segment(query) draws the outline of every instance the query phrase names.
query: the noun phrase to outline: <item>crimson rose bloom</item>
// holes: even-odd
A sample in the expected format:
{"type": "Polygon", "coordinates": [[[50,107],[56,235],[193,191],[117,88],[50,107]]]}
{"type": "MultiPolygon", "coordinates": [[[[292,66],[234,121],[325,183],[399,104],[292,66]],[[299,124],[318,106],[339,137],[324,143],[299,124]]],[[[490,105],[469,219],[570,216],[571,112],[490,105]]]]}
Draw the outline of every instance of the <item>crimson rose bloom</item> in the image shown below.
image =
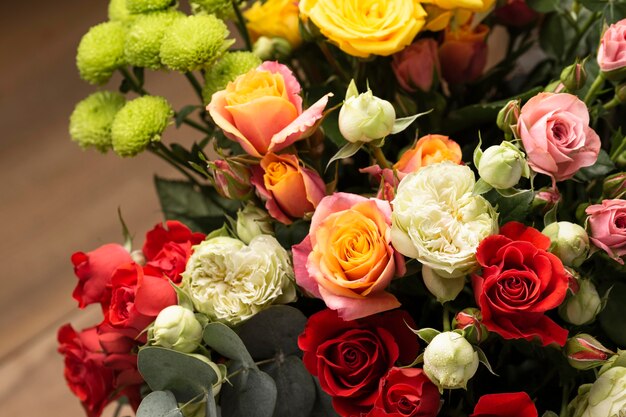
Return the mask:
{"type": "Polygon", "coordinates": [[[538,412],[533,402],[526,392],[516,392],[512,393],[488,394],[481,397],[476,405],[473,414],[469,417],[491,417],[495,416],[502,417],[538,417],[538,412]]]}
{"type": "Polygon", "coordinates": [[[374,407],[366,417],[436,417],[440,406],[440,395],[437,387],[431,382],[422,369],[414,368],[392,368],[380,382],[378,396],[374,403],[374,407]]]}
{"type": "Polygon", "coordinates": [[[304,352],[303,361],[308,371],[319,378],[320,385],[324,391],[332,396],[333,407],[343,417],[359,415],[370,411],[378,394],[377,390],[380,380],[397,361],[404,364],[410,363],[418,354],[419,346],[417,339],[408,326],[415,326],[413,319],[404,311],[396,310],[351,321],[343,321],[334,310],[326,309],[311,316],[298,340],[299,347],[304,352]]]}
{"type": "Polygon", "coordinates": [[[522,339],[531,340],[537,337],[544,346],[554,342],[563,347],[566,341],[568,332],[543,314],[548,310],[558,307],[564,300],[568,286],[568,277],[561,261],[547,250],[550,245],[550,239],[535,229],[516,222],[509,222],[501,228],[499,235],[492,235],[483,240],[477,250],[477,261],[482,267],[482,276],[474,273],[472,280],[475,297],[483,316],[483,323],[488,330],[496,332],[506,339],[522,339]]]}

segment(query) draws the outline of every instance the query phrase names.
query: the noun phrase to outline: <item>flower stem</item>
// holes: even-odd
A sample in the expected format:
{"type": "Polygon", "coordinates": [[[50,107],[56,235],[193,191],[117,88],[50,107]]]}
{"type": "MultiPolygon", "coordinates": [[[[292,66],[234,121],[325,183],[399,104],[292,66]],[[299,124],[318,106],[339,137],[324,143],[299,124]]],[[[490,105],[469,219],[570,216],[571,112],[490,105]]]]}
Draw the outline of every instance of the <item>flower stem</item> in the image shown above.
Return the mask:
{"type": "Polygon", "coordinates": [[[246,26],[245,21],[238,4],[238,0],[232,0],[231,2],[237,18],[237,26],[246,46],[247,51],[252,51],[252,45],[249,32],[246,26]]]}
{"type": "Polygon", "coordinates": [[[614,96],[611,100],[603,105],[603,107],[605,110],[609,110],[621,104],[621,100],[616,96],[614,96]]]}
{"type": "Polygon", "coordinates": [[[200,186],[199,182],[189,172],[184,165],[180,164],[175,158],[171,156],[169,150],[161,142],[157,142],[152,144],[152,146],[148,147],[149,151],[171,165],[182,174],[191,182],[196,185],[200,186]]]}
{"type": "Polygon", "coordinates": [[[208,129],[200,124],[188,118],[184,118],[181,123],[187,124],[187,125],[196,129],[208,135],[210,135],[214,132],[212,132],[208,129]]]}
{"type": "Polygon", "coordinates": [[[442,319],[443,323],[443,328],[444,332],[446,332],[451,331],[450,312],[449,308],[445,303],[443,306],[443,315],[442,319]]]}
{"type": "Polygon", "coordinates": [[[132,90],[138,94],[143,95],[148,95],[148,93],[134,78],[128,70],[124,67],[117,68],[123,76],[125,80],[129,83],[132,90]]]}
{"type": "Polygon", "coordinates": [[[333,55],[325,41],[319,41],[318,44],[321,51],[329,63],[336,71],[341,78],[347,83],[350,79],[348,75],[345,70],[341,67],[333,55]]]}
{"type": "Polygon", "coordinates": [[[568,413],[567,412],[567,408],[569,397],[570,389],[570,384],[568,383],[564,383],[562,391],[562,400],[561,409],[559,415],[561,417],[567,417],[568,413]]]}
{"type": "Polygon", "coordinates": [[[380,147],[370,145],[370,149],[379,166],[380,166],[384,169],[387,168],[391,168],[391,167],[389,163],[385,157],[380,147]]]}
{"type": "Polygon", "coordinates": [[[185,76],[188,80],[194,89],[197,95],[200,99],[201,103],[204,103],[204,101],[202,93],[202,87],[193,73],[194,72],[187,72],[186,71],[185,76]]]}
{"type": "Polygon", "coordinates": [[[584,99],[585,104],[588,106],[595,97],[597,96],[598,92],[602,87],[604,83],[605,78],[603,73],[601,72],[600,72],[595,79],[592,84],[584,99]]]}

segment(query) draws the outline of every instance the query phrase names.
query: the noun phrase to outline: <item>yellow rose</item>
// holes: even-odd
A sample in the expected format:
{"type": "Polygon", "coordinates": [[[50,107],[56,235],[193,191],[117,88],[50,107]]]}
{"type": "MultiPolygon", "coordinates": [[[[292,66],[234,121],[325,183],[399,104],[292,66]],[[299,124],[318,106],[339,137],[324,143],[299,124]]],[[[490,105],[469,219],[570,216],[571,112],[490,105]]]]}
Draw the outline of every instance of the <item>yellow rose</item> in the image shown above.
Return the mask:
{"type": "Polygon", "coordinates": [[[449,26],[450,20],[454,18],[456,25],[463,25],[469,22],[474,13],[488,13],[493,7],[496,0],[422,0],[427,14],[427,19],[425,29],[434,32],[443,30],[449,26]]]}
{"type": "Polygon", "coordinates": [[[496,0],[423,0],[420,2],[424,3],[431,4],[442,9],[450,10],[453,9],[463,9],[479,13],[488,11],[494,4],[496,0]]]}
{"type": "Polygon", "coordinates": [[[249,9],[244,12],[244,16],[247,22],[247,27],[251,35],[255,40],[261,36],[271,37],[280,37],[284,38],[295,48],[299,46],[302,41],[299,30],[298,10],[297,1],[291,0],[269,0],[264,3],[260,1],[256,1],[249,9]]]}
{"type": "Polygon", "coordinates": [[[409,45],[417,34],[424,26],[426,14],[419,1],[413,0],[301,0],[299,5],[301,17],[305,20],[309,19],[320,29],[321,33],[345,52],[351,55],[359,57],[368,57],[372,55],[380,55],[387,56],[397,52],[409,45]]]}

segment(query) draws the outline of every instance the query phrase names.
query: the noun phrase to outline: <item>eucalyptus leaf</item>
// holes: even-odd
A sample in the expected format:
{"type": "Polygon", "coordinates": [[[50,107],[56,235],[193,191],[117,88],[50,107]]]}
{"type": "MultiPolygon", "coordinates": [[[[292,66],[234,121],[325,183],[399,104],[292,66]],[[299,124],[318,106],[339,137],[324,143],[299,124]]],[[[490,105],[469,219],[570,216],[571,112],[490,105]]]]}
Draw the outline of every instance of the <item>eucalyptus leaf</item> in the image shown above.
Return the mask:
{"type": "Polygon", "coordinates": [[[179,409],[176,398],[171,391],[154,391],[147,395],[142,401],[137,410],[136,417],[183,417],[183,415],[179,409]]]}
{"type": "Polygon", "coordinates": [[[221,398],[221,405],[222,417],[271,417],[273,416],[277,398],[277,389],[274,380],[266,373],[254,368],[242,369],[237,367],[228,370],[234,374],[230,379],[232,385],[226,384],[222,385],[221,398]]]}
{"type": "Polygon", "coordinates": [[[242,363],[245,368],[257,368],[245,345],[236,333],[226,325],[216,322],[207,324],[203,333],[203,339],[208,346],[223,356],[242,363]]]}
{"type": "Polygon", "coordinates": [[[306,369],[301,359],[295,356],[289,356],[281,360],[271,363],[262,368],[274,379],[277,390],[277,397],[276,406],[273,417],[307,416],[312,412],[316,397],[316,387],[312,376],[306,369]]]}
{"type": "Polygon", "coordinates": [[[207,392],[206,398],[205,417],[218,417],[219,415],[217,409],[217,407],[214,396],[212,391],[208,393],[207,392]]]}
{"type": "Polygon", "coordinates": [[[331,163],[337,160],[341,159],[345,159],[350,157],[357,153],[364,143],[360,142],[355,143],[349,142],[341,148],[329,161],[327,164],[326,169],[329,167],[331,163]]]}

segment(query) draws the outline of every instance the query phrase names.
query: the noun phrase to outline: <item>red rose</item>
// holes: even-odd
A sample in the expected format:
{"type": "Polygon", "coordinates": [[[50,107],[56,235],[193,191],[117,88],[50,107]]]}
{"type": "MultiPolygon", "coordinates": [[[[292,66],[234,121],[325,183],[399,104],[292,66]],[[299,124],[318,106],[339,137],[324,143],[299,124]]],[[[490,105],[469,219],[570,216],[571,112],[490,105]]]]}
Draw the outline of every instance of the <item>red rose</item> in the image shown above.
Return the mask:
{"type": "Polygon", "coordinates": [[[476,405],[473,414],[469,417],[491,417],[495,416],[502,417],[538,417],[538,412],[533,402],[526,392],[516,392],[512,393],[488,394],[481,397],[476,405]]]}
{"type": "Polygon", "coordinates": [[[205,237],[204,233],[193,232],[185,225],[177,221],[165,221],[165,227],[161,224],[157,224],[151,231],[147,232],[145,242],[142,250],[147,260],[150,261],[157,257],[157,256],[167,243],[184,243],[189,242],[192,246],[200,243],[205,237]]]}
{"type": "Polygon", "coordinates": [[[177,243],[167,242],[153,259],[146,264],[145,270],[150,272],[151,275],[163,275],[178,285],[182,280],[181,274],[185,271],[186,264],[193,251],[191,242],[177,243]]]}
{"type": "Polygon", "coordinates": [[[384,378],[380,381],[378,395],[373,408],[366,417],[436,417],[440,406],[440,395],[437,387],[427,377],[422,369],[412,368],[392,368],[384,378]]]}
{"type": "Polygon", "coordinates": [[[495,9],[494,13],[498,22],[506,26],[515,27],[522,27],[528,25],[538,18],[539,14],[528,6],[525,0],[507,0],[502,6],[495,9]]]}
{"type": "Polygon", "coordinates": [[[322,389],[332,396],[333,406],[340,415],[346,417],[369,412],[377,396],[377,390],[380,380],[397,361],[406,364],[410,363],[418,354],[419,346],[417,338],[407,326],[414,326],[414,322],[407,312],[396,310],[352,321],[345,321],[339,318],[335,310],[326,309],[311,316],[298,340],[299,347],[304,352],[303,361],[309,372],[318,377],[322,389]]]}
{"type": "Polygon", "coordinates": [[[100,416],[105,406],[113,400],[114,384],[114,372],[104,365],[105,355],[101,350],[98,340],[98,334],[95,326],[77,333],[69,323],[60,328],[58,332],[59,352],[64,356],[65,367],[64,374],[68,385],[71,390],[80,400],[86,412],[89,417],[96,417],[100,416]]]}
{"type": "Polygon", "coordinates": [[[509,222],[501,228],[499,235],[492,235],[483,240],[477,250],[477,261],[482,267],[482,276],[474,273],[472,280],[476,300],[481,310],[484,324],[488,330],[496,332],[506,339],[522,339],[531,340],[537,337],[544,346],[554,342],[561,346],[565,344],[568,332],[545,315],[546,311],[559,306],[565,298],[568,286],[568,276],[561,261],[547,250],[550,245],[550,239],[535,229],[516,222],[509,222]]]}
{"type": "Polygon", "coordinates": [[[92,303],[105,303],[106,286],[110,284],[111,276],[117,267],[128,262],[132,261],[130,254],[123,246],[116,244],[106,244],[90,252],[76,252],[71,257],[71,261],[74,266],[74,271],[79,280],[77,285],[73,292],[73,298],[79,302],[79,307],[83,308],[92,303]]]}

